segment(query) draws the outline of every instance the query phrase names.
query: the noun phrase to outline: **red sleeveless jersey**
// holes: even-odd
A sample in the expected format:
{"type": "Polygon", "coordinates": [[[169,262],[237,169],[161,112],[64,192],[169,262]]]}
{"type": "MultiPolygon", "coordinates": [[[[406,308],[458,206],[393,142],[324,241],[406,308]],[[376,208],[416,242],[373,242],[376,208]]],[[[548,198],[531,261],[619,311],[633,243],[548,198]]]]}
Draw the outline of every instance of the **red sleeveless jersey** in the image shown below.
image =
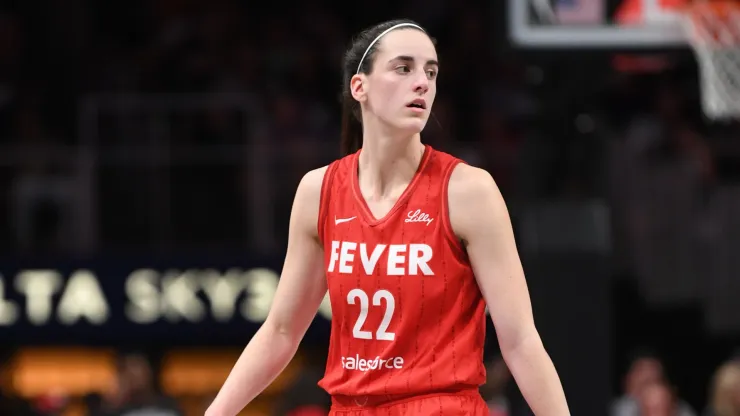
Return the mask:
{"type": "Polygon", "coordinates": [[[373,217],[360,191],[358,177],[358,152],[332,163],[327,169],[322,188],[318,229],[324,249],[326,273],[332,310],[331,338],[326,372],[319,385],[332,395],[424,394],[455,389],[476,388],[485,381],[483,350],[485,335],[485,304],[466,256],[450,225],[447,209],[447,187],[452,170],[461,160],[427,146],[416,175],[390,212],[380,220],[373,217]]]}

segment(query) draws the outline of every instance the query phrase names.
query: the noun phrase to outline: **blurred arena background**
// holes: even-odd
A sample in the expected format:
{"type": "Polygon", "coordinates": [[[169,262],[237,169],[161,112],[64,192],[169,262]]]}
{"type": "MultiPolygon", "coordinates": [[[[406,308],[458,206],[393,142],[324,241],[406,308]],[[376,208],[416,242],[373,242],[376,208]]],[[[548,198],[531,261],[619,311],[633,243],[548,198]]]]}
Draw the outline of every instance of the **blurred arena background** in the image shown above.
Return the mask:
{"type": "MultiPolygon", "coordinates": [[[[279,278],[293,193],[302,174],[338,157],[340,59],[352,33],[388,18],[407,17],[419,21],[437,38],[441,65],[439,94],[423,141],[491,171],[508,200],[529,282],[537,323],[565,386],[574,416],[740,415],[740,384],[733,358],[740,336],[740,219],[740,128],[735,121],[714,121],[703,115],[698,63],[676,18],[681,1],[635,0],[378,1],[337,4],[316,0],[291,3],[226,0],[26,0],[0,3],[0,412],[1,416],[201,415],[243,347],[266,316],[279,278]],[[642,388],[655,380],[665,383],[666,390],[642,388]],[[722,413],[724,402],[737,413],[722,413]]],[[[243,415],[326,415],[328,399],[315,385],[322,374],[331,312],[324,304],[291,366],[243,415]]],[[[494,415],[529,415],[499,355],[490,322],[487,353],[489,382],[482,390],[494,415]]]]}

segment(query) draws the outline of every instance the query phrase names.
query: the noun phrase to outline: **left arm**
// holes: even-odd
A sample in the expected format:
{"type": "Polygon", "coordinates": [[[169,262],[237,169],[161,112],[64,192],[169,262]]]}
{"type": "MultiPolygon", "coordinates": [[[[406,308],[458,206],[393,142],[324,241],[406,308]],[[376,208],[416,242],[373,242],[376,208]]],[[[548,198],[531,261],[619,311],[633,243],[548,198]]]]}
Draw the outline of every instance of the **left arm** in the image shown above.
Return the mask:
{"type": "Polygon", "coordinates": [[[479,286],[493,320],[502,354],[530,408],[538,416],[566,416],[570,414],[562,386],[555,368],[543,345],[534,323],[531,304],[522,265],[517,250],[510,218],[503,198],[489,172],[460,163],[453,171],[448,190],[450,220],[453,228],[464,244],[479,286]]]}

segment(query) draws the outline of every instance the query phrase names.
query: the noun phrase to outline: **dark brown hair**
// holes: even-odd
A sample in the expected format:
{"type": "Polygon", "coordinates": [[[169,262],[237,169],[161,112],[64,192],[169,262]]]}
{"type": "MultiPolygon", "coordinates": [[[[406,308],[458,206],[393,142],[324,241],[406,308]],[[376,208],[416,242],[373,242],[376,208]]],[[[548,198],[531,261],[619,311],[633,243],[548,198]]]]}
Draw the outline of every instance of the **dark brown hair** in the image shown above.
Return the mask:
{"type": "MultiPolygon", "coordinates": [[[[362,146],[362,117],[359,103],[351,96],[350,85],[351,78],[357,73],[363,53],[365,57],[359,70],[360,73],[370,74],[372,70],[378,48],[379,40],[365,54],[366,50],[376,37],[385,31],[396,25],[407,23],[421,26],[410,20],[402,19],[388,21],[378,24],[360,32],[353,40],[344,56],[343,65],[342,108],[341,129],[341,152],[344,157],[359,150],[362,146]]],[[[412,26],[406,26],[398,29],[418,29],[412,26]]]]}

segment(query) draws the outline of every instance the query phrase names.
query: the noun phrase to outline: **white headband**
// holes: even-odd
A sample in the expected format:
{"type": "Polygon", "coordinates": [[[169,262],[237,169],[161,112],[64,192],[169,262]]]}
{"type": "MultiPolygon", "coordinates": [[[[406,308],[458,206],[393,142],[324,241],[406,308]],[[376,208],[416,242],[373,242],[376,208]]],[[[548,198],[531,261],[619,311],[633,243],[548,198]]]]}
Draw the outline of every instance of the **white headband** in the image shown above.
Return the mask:
{"type": "Polygon", "coordinates": [[[383,36],[392,31],[398,28],[403,27],[411,27],[416,28],[425,33],[424,29],[417,25],[412,23],[401,23],[396,25],[395,25],[386,30],[381,33],[369,44],[362,57],[359,63],[356,74],[359,74],[364,60],[370,50],[383,36]]]}

